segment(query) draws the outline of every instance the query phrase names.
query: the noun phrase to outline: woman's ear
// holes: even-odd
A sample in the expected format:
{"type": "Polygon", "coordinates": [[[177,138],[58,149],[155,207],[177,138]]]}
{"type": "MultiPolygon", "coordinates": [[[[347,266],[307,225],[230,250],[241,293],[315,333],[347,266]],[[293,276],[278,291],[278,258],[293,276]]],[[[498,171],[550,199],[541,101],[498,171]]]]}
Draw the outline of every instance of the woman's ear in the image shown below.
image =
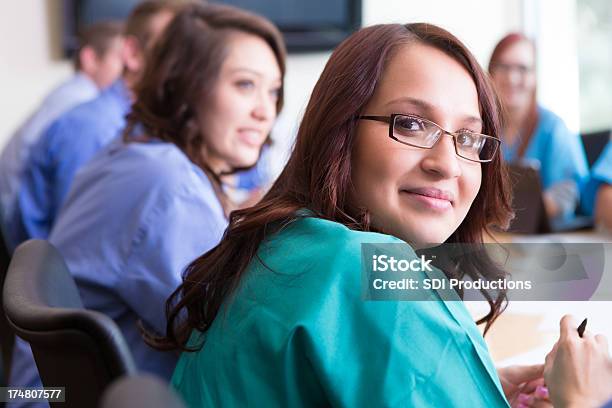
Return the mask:
{"type": "Polygon", "coordinates": [[[97,70],[99,64],[98,57],[94,49],[90,46],[85,46],[79,50],[79,60],[80,70],[93,79],[96,75],[97,70]]]}

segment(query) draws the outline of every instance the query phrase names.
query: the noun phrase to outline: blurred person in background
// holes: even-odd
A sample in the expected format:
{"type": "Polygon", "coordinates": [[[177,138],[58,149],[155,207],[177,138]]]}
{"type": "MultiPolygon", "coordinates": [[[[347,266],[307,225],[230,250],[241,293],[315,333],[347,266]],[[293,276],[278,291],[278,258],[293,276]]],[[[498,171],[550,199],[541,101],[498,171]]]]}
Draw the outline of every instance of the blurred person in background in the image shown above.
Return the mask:
{"type": "Polygon", "coordinates": [[[612,232],[612,141],[610,141],[598,158],[591,169],[589,180],[586,184],[582,196],[581,206],[585,214],[594,215],[596,225],[600,226],[605,230],[612,232]]]}
{"type": "Polygon", "coordinates": [[[572,219],[580,199],[580,191],[588,174],[588,166],[584,150],[578,135],[568,129],[563,120],[552,112],[538,105],[536,99],[536,51],[534,43],[525,35],[518,33],[511,33],[498,42],[492,53],[488,68],[502,102],[505,120],[502,136],[502,151],[505,159],[509,162],[532,164],[539,168],[540,179],[544,190],[544,205],[548,217],[557,227],[572,219]]]}
{"type": "Polygon", "coordinates": [[[123,54],[124,70],[122,76],[96,98],[72,109],[53,122],[32,149],[23,182],[18,194],[16,214],[8,229],[11,245],[15,246],[30,238],[46,239],[62,203],[68,191],[77,170],[91,158],[94,154],[118,136],[125,125],[125,118],[133,101],[132,90],[139,78],[144,67],[145,56],[174,15],[177,9],[183,2],[152,0],[140,3],[131,13],[126,21],[123,54]]]}
{"type": "Polygon", "coordinates": [[[233,207],[225,193],[221,175],[255,166],[282,105],[285,50],[281,34],[274,25],[262,17],[232,7],[194,4],[180,10],[148,58],[142,77],[135,88],[135,99],[122,138],[113,142],[93,157],[78,173],[49,237],[63,256],[77,284],[85,307],[104,313],[114,319],[122,330],[139,369],[169,379],[179,354],[153,350],[143,341],[139,325],[158,334],[165,331],[165,301],[181,282],[181,273],[192,260],[218,243],[227,225],[227,214],[233,207]]]}
{"type": "MultiPolygon", "coordinates": [[[[53,90],[10,138],[0,157],[0,225],[7,236],[9,220],[13,219],[17,196],[25,171],[32,147],[49,125],[61,115],[80,104],[93,99],[119,77],[123,69],[122,46],[122,24],[115,22],[100,22],[87,27],[79,36],[79,47],[74,56],[75,75],[53,90]]],[[[12,244],[10,250],[14,249],[12,244]]]]}
{"type": "MultiPolygon", "coordinates": [[[[30,238],[46,239],[65,195],[77,170],[101,148],[119,136],[126,123],[125,117],[133,101],[132,90],[142,75],[146,55],[179,8],[180,2],[146,1],[139,4],[126,19],[122,55],[124,67],[123,75],[94,99],[77,106],[59,117],[43,134],[32,149],[31,156],[26,168],[22,186],[19,191],[15,217],[11,219],[7,230],[13,247],[30,238]]],[[[9,378],[10,386],[41,387],[40,379],[28,344],[17,338],[13,355],[12,369],[9,378]]],[[[32,406],[47,406],[39,403],[32,406]]],[[[99,197],[103,202],[105,197],[99,197]]]]}

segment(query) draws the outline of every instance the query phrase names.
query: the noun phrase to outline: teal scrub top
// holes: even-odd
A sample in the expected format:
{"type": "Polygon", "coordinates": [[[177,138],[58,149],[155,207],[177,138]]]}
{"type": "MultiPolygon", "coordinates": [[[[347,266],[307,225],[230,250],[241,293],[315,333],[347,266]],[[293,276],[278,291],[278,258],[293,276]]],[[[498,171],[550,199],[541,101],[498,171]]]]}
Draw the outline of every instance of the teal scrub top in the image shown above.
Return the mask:
{"type": "MultiPolygon", "coordinates": [[[[209,330],[204,334],[193,330],[189,346],[204,344],[198,352],[182,352],[171,382],[189,407],[239,407],[246,406],[291,407],[331,406],[340,407],[404,406],[417,407],[508,407],[496,370],[490,358],[485,342],[462,301],[367,301],[362,298],[361,243],[404,243],[392,236],[350,230],[341,224],[312,217],[302,217],[263,242],[258,252],[261,261],[252,260],[237,291],[223,306],[209,330]]],[[[405,244],[410,256],[418,256],[405,244]]]]}

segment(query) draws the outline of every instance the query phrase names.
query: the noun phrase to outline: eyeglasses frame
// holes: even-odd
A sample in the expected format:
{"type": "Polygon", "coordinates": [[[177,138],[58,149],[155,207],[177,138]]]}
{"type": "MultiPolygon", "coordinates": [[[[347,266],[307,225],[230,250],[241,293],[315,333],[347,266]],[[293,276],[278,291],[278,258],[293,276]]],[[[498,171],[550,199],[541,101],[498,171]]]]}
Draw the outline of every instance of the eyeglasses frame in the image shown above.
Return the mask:
{"type": "Polygon", "coordinates": [[[501,140],[495,137],[478,133],[471,133],[483,137],[494,140],[497,143],[491,159],[485,160],[476,160],[465,157],[458,152],[457,143],[457,133],[451,132],[444,129],[434,122],[418,116],[399,113],[394,113],[387,116],[379,115],[362,115],[358,116],[358,119],[371,120],[386,123],[388,124],[390,138],[402,144],[425,149],[432,149],[438,142],[444,134],[448,134],[453,138],[453,142],[457,156],[473,162],[482,163],[487,163],[492,161],[499,150],[499,146],[501,145],[501,140]],[[399,140],[394,134],[394,126],[395,120],[398,116],[416,119],[433,125],[439,129],[442,133],[434,143],[429,147],[420,146],[399,140]]]}

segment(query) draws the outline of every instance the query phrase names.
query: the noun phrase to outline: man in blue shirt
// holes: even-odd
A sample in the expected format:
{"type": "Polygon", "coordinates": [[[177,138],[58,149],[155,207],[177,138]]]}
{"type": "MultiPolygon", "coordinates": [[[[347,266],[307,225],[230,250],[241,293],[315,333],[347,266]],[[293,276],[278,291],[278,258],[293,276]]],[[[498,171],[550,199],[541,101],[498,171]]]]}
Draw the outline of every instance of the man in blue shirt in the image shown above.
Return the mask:
{"type": "MultiPolygon", "coordinates": [[[[178,3],[157,0],[140,3],[132,12],[126,21],[123,56],[125,66],[123,76],[93,100],[78,106],[64,114],[51,125],[33,148],[22,188],[18,194],[17,215],[9,226],[16,245],[29,238],[47,238],[59,209],[66,196],[76,172],[84,164],[101,148],[120,135],[132,100],[131,88],[135,85],[143,68],[146,53],[174,16],[178,3]]],[[[12,368],[9,378],[10,386],[42,387],[28,343],[16,338],[12,368]]],[[[40,406],[48,405],[39,403],[31,405],[16,404],[9,407],[40,406]]]]}
{"type": "Polygon", "coordinates": [[[123,45],[122,34],[123,29],[122,24],[115,22],[103,22],[93,24],[84,31],[79,39],[80,44],[74,63],[76,72],[74,76],[54,89],[43,101],[37,109],[19,128],[10,138],[0,157],[0,212],[2,216],[0,222],[7,241],[11,243],[7,227],[9,220],[14,218],[14,211],[18,193],[25,171],[25,167],[29,159],[31,149],[49,125],[61,115],[80,104],[93,99],[98,95],[100,89],[106,88],[119,77],[123,68],[122,49],[123,45]]]}
{"type": "Polygon", "coordinates": [[[18,194],[16,215],[7,229],[11,238],[11,245],[15,246],[27,239],[47,237],[70,186],[77,170],[104,146],[120,135],[132,102],[131,90],[137,82],[143,67],[146,52],[151,49],[154,42],[173,17],[177,7],[174,3],[158,1],[147,1],[136,7],[126,22],[124,50],[123,54],[125,67],[122,77],[93,100],[78,106],[58,118],[48,129],[33,148],[24,179],[23,185],[18,194]]]}

